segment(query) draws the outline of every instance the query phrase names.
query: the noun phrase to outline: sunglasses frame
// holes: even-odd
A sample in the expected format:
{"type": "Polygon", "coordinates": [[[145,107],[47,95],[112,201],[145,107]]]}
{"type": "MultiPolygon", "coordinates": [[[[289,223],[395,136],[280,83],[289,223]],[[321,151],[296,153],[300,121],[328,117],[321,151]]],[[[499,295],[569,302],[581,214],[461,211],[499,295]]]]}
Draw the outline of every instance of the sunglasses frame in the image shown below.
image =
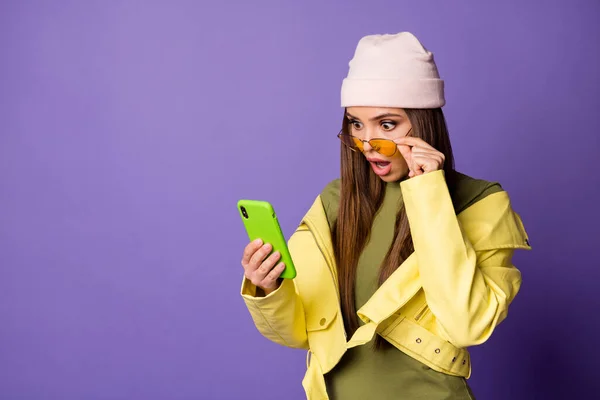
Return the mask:
{"type": "Polygon", "coordinates": [[[370,147],[374,147],[370,142],[374,140],[386,141],[394,144],[395,150],[391,155],[387,155],[380,153],[376,150],[373,150],[387,157],[391,157],[395,155],[398,150],[397,145],[393,140],[384,138],[373,138],[368,140],[364,140],[350,134],[343,132],[341,129],[337,136],[343,144],[353,151],[358,152],[362,152],[361,150],[348,144],[348,143],[344,142],[343,137],[348,137],[352,139],[355,139],[363,143],[369,143],[370,147]]]}

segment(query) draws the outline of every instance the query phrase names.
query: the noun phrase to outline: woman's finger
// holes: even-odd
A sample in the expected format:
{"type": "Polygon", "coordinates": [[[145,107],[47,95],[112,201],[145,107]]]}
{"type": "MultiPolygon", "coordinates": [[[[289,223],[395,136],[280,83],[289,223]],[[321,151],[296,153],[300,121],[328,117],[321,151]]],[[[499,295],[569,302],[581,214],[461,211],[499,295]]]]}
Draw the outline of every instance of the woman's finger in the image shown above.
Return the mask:
{"type": "Polygon", "coordinates": [[[428,153],[426,152],[416,152],[418,153],[413,153],[413,157],[415,161],[419,164],[425,162],[427,162],[427,160],[434,160],[439,166],[443,166],[444,164],[445,158],[443,154],[435,152],[428,153]]]}
{"type": "Polygon", "coordinates": [[[411,150],[410,146],[398,145],[398,149],[400,153],[406,162],[407,167],[408,165],[409,172],[413,170],[413,166],[414,168],[412,157],[411,150]]]}
{"type": "Polygon", "coordinates": [[[411,148],[412,154],[430,154],[434,155],[435,154],[439,154],[441,155],[442,153],[433,148],[427,148],[420,146],[415,146],[411,148]]]}
{"type": "Polygon", "coordinates": [[[261,264],[269,254],[271,252],[272,248],[271,244],[267,243],[260,247],[252,256],[248,264],[248,267],[251,271],[255,271],[261,264]]]}
{"type": "Polygon", "coordinates": [[[403,157],[407,163],[411,163],[412,162],[411,157],[411,149],[409,146],[403,145],[398,145],[397,147],[403,157]]]}
{"type": "Polygon", "coordinates": [[[443,164],[443,159],[437,155],[433,156],[426,155],[422,155],[413,155],[414,160],[424,172],[429,172],[440,169],[443,164]]]}
{"type": "Polygon", "coordinates": [[[244,268],[247,268],[250,262],[251,257],[255,254],[255,253],[263,244],[262,240],[260,239],[256,239],[248,244],[245,248],[243,254],[241,263],[244,268]]]}
{"type": "Polygon", "coordinates": [[[253,277],[258,283],[262,282],[265,278],[271,271],[275,265],[280,259],[281,257],[279,252],[275,252],[264,260],[256,270],[253,277]]]}
{"type": "Polygon", "coordinates": [[[431,159],[436,161],[440,163],[441,164],[444,162],[445,158],[443,154],[437,153],[426,153],[420,152],[422,153],[413,153],[412,156],[415,161],[419,163],[420,162],[427,159],[431,159]]]}
{"type": "Polygon", "coordinates": [[[282,262],[278,264],[273,268],[271,270],[267,275],[262,281],[260,286],[268,289],[272,288],[276,286],[277,280],[285,269],[285,264],[282,262]]]}
{"type": "Polygon", "coordinates": [[[395,139],[394,138],[394,142],[399,145],[403,145],[412,147],[417,146],[421,146],[419,147],[434,149],[433,147],[422,139],[417,137],[407,136],[399,138],[395,139]]]}

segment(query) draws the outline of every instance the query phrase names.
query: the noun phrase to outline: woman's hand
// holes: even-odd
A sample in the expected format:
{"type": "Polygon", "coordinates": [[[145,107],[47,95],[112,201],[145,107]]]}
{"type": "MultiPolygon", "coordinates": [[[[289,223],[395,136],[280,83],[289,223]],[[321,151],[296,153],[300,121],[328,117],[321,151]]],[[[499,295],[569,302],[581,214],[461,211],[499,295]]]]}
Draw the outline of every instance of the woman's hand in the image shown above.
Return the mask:
{"type": "Polygon", "coordinates": [[[270,244],[263,244],[261,240],[257,239],[246,246],[244,250],[241,263],[245,272],[245,277],[249,280],[256,286],[260,288],[267,294],[271,293],[279,287],[279,277],[285,268],[284,263],[277,263],[281,256],[279,252],[275,252],[269,256],[272,249],[270,244]]]}
{"type": "Polygon", "coordinates": [[[406,136],[393,141],[397,144],[399,150],[406,161],[409,169],[409,177],[411,178],[415,176],[442,169],[444,164],[445,158],[444,154],[440,152],[420,138],[406,136]]]}

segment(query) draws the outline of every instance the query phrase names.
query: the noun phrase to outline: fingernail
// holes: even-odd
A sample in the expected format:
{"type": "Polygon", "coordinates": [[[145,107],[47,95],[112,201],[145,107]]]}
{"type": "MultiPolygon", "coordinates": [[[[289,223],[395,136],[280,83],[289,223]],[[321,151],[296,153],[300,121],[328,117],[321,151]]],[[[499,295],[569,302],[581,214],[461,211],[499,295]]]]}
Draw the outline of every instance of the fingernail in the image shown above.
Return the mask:
{"type": "Polygon", "coordinates": [[[280,252],[278,251],[277,251],[272,254],[276,257],[279,257],[280,256],[280,252]]]}
{"type": "Polygon", "coordinates": [[[262,240],[259,238],[257,239],[255,239],[253,243],[253,244],[257,245],[261,245],[262,244],[262,240]]]}
{"type": "Polygon", "coordinates": [[[279,269],[283,269],[285,268],[285,264],[284,263],[280,263],[278,266],[279,269]]]}
{"type": "Polygon", "coordinates": [[[263,247],[265,250],[269,250],[271,249],[271,245],[268,243],[263,246],[263,247]]]}

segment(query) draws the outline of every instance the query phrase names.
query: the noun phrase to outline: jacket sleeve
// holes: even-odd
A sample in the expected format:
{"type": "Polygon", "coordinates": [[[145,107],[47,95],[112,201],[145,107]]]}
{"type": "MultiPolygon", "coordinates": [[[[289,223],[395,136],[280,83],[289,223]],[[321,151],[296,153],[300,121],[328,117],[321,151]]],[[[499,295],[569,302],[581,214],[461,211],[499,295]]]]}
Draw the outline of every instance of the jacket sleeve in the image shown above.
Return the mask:
{"type": "Polygon", "coordinates": [[[268,339],[281,345],[294,348],[308,348],[305,318],[302,303],[297,293],[294,281],[289,279],[284,279],[279,288],[265,296],[261,296],[260,290],[244,277],[241,290],[241,295],[259,332],[268,339]]]}
{"type": "MultiPolygon", "coordinates": [[[[515,247],[529,247],[508,245],[495,248],[483,247],[480,251],[476,251],[456,216],[443,171],[436,171],[401,182],[405,206],[410,226],[421,281],[428,305],[437,320],[441,333],[445,335],[447,340],[458,347],[467,347],[483,343],[488,339],[497,325],[506,317],[508,307],[519,291],[521,284],[521,272],[511,263],[515,247]]],[[[483,237],[502,231],[503,219],[515,219],[507,203],[505,210],[487,210],[486,215],[495,215],[487,221],[484,217],[470,230],[474,236],[483,237]]]]}

